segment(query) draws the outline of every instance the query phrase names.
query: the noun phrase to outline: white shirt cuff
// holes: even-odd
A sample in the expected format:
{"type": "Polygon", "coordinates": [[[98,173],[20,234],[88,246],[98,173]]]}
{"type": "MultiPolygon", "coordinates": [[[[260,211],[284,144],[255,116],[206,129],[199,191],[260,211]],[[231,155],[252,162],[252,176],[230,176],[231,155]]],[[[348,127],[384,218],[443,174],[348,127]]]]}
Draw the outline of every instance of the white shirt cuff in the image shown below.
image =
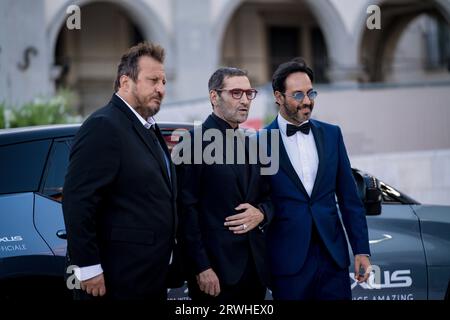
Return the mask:
{"type": "Polygon", "coordinates": [[[103,273],[103,268],[102,270],[101,264],[96,264],[98,265],[94,265],[85,267],[81,267],[74,268],[74,271],[75,275],[79,281],[84,281],[92,278],[103,273]]]}

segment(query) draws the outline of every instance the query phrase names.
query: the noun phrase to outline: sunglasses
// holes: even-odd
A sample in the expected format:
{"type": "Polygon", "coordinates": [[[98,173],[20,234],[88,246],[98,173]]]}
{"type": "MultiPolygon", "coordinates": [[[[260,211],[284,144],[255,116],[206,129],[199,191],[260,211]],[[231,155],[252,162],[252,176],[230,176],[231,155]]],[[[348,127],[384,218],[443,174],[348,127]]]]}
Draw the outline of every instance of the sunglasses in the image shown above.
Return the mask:
{"type": "Polygon", "coordinates": [[[284,96],[291,97],[297,101],[300,102],[302,102],[305,97],[307,95],[310,100],[314,100],[317,96],[318,94],[318,92],[312,89],[308,91],[306,95],[302,92],[300,91],[297,92],[292,95],[288,95],[284,93],[282,93],[284,96]]]}

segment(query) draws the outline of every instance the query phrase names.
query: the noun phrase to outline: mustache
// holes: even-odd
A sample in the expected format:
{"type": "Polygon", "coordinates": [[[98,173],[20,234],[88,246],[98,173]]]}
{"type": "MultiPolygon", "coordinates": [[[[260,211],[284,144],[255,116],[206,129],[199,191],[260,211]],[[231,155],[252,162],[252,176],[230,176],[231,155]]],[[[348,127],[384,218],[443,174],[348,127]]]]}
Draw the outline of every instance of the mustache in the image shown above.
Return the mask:
{"type": "Polygon", "coordinates": [[[306,105],[298,106],[297,109],[298,111],[308,108],[310,111],[310,113],[313,109],[313,105],[311,104],[306,105]]]}

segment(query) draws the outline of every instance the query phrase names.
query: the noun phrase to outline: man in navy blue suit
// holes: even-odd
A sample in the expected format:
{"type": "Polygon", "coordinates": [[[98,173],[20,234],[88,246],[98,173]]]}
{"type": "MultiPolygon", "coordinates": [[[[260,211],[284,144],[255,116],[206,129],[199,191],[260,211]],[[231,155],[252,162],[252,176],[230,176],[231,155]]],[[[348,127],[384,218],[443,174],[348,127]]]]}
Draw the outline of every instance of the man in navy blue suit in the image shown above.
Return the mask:
{"type": "Polygon", "coordinates": [[[350,260],[344,226],[354,255],[355,273],[359,282],[367,280],[371,267],[369,259],[370,252],[364,206],[359,198],[340,128],[334,125],[310,119],[317,94],[312,85],[314,77],[313,72],[300,57],[279,65],[272,78],[272,85],[277,105],[280,107],[278,116],[267,128],[269,132],[279,129],[279,153],[280,169],[270,179],[274,212],[268,234],[268,246],[272,280],[273,298],[280,300],[342,300],[351,299],[349,271],[350,260]],[[342,222],[338,214],[336,198],[341,212],[342,222]]]}

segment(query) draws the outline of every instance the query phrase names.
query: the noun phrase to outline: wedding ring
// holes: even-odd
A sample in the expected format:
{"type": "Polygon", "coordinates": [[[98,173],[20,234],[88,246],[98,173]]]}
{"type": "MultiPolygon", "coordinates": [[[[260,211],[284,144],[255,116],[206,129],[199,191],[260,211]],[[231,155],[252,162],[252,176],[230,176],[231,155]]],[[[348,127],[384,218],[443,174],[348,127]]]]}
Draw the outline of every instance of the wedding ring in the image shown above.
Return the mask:
{"type": "Polygon", "coordinates": [[[247,226],[245,223],[242,225],[242,229],[245,230],[246,230],[247,226]]]}

